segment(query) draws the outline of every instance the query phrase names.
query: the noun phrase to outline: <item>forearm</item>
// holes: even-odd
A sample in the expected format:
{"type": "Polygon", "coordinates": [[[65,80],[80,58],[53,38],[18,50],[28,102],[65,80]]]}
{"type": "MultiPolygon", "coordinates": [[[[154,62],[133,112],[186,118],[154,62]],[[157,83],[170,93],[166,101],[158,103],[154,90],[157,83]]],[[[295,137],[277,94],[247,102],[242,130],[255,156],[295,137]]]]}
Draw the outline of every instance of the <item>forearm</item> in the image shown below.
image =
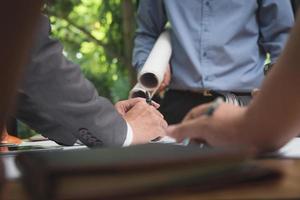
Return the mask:
{"type": "MultiPolygon", "coordinates": [[[[26,75],[22,87],[24,93],[30,100],[30,102],[25,102],[24,107],[31,107],[33,103],[38,110],[46,117],[45,120],[52,124],[53,123],[57,124],[66,131],[61,137],[57,136],[56,141],[59,139],[62,143],[70,144],[70,140],[65,135],[70,135],[80,140],[88,146],[122,146],[126,137],[126,122],[116,111],[111,103],[107,99],[100,97],[94,87],[83,75],[80,70],[79,66],[68,61],[62,54],[62,46],[56,41],[49,38],[49,28],[48,20],[43,17],[37,37],[36,43],[33,49],[29,60],[29,64],[26,69],[26,75]]],[[[33,123],[38,130],[41,124],[33,123]]]]}
{"type": "Polygon", "coordinates": [[[242,130],[244,133],[244,137],[248,139],[261,150],[271,150],[276,149],[285,144],[290,139],[298,134],[300,130],[300,59],[299,55],[300,49],[300,23],[298,21],[292,33],[284,51],[276,64],[272,70],[268,75],[262,87],[261,93],[253,101],[246,113],[243,122],[242,130]]]}

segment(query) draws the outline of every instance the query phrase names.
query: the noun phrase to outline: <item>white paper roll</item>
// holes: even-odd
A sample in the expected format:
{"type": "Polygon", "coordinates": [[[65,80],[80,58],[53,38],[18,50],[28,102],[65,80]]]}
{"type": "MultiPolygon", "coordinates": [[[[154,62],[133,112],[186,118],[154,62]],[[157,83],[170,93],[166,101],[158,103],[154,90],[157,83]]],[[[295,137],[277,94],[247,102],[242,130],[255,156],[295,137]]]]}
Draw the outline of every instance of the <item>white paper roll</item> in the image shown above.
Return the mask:
{"type": "Polygon", "coordinates": [[[143,67],[139,73],[138,78],[139,83],[148,91],[153,91],[157,90],[163,80],[167,67],[168,67],[172,52],[171,42],[170,38],[170,34],[169,31],[164,31],[159,37],[155,43],[143,67]]]}
{"type": "Polygon", "coordinates": [[[131,90],[129,94],[129,98],[134,98],[139,97],[146,98],[146,89],[139,83],[137,83],[131,90]]]}
{"type": "Polygon", "coordinates": [[[149,96],[152,98],[156,91],[157,90],[154,90],[150,91],[145,88],[139,83],[137,83],[131,90],[129,93],[129,98],[134,98],[139,97],[146,98],[147,96],[146,92],[147,93],[148,91],[149,96]]]}

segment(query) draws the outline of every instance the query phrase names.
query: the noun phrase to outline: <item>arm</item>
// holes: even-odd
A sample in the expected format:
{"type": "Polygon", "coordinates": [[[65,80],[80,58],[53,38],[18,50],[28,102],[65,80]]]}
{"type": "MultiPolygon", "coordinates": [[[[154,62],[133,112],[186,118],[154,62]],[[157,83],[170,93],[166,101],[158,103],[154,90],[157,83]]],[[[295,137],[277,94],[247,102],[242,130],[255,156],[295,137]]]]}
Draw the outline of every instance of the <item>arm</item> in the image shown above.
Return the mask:
{"type": "Polygon", "coordinates": [[[35,47],[32,49],[30,61],[26,71],[26,75],[22,87],[19,91],[19,104],[17,115],[20,119],[29,125],[34,129],[42,133],[47,137],[61,144],[72,145],[78,139],[88,146],[119,146],[132,144],[145,143],[155,138],[165,134],[166,124],[162,117],[154,107],[146,104],[145,100],[139,99],[134,102],[123,102],[123,104],[131,104],[122,115],[124,116],[119,115],[112,104],[106,99],[98,95],[94,87],[83,75],[80,70],[79,66],[68,61],[62,54],[62,46],[56,41],[49,38],[49,34],[50,28],[48,20],[44,17],[41,22],[35,47]]]}
{"type": "Polygon", "coordinates": [[[248,131],[256,132],[253,136],[253,143],[257,144],[258,148],[264,150],[271,150],[279,148],[286,143],[292,138],[298,135],[300,130],[300,70],[300,59],[299,55],[300,49],[300,27],[299,14],[298,19],[284,51],[264,83],[262,89],[263,92],[256,98],[245,113],[245,117],[242,123],[248,131]]]}
{"type": "Polygon", "coordinates": [[[183,123],[169,128],[169,135],[181,140],[186,137],[202,140],[213,146],[245,146],[252,147],[261,152],[276,150],[282,146],[299,133],[300,129],[300,61],[299,53],[300,51],[300,21],[298,20],[291,34],[285,49],[272,70],[266,78],[262,87],[262,93],[255,98],[248,108],[240,108],[232,105],[224,104],[218,108],[212,117],[206,117],[200,115],[207,109],[207,105],[198,107],[192,110],[183,123]]]}
{"type": "Polygon", "coordinates": [[[138,27],[136,31],[136,35],[134,43],[133,58],[133,66],[138,70],[143,66],[156,40],[160,34],[163,30],[167,21],[162,0],[140,0],[139,7],[137,13],[137,23],[138,27]]]}
{"type": "Polygon", "coordinates": [[[50,25],[47,18],[43,17],[40,23],[36,42],[34,48],[32,49],[29,64],[26,69],[25,79],[20,92],[21,98],[19,102],[19,106],[18,117],[31,125],[32,128],[38,130],[46,136],[60,143],[71,145],[78,139],[89,146],[107,146],[116,145],[120,146],[124,143],[126,136],[127,126],[125,121],[115,110],[112,104],[106,98],[99,97],[94,87],[81,73],[79,66],[68,61],[63,55],[61,46],[58,41],[49,38],[50,25]]]}
{"type": "Polygon", "coordinates": [[[290,1],[274,0],[259,0],[258,21],[260,32],[260,44],[263,48],[265,52],[270,53],[271,61],[272,64],[276,62],[277,59],[284,47],[290,30],[293,25],[294,21],[294,16],[290,1]]]}

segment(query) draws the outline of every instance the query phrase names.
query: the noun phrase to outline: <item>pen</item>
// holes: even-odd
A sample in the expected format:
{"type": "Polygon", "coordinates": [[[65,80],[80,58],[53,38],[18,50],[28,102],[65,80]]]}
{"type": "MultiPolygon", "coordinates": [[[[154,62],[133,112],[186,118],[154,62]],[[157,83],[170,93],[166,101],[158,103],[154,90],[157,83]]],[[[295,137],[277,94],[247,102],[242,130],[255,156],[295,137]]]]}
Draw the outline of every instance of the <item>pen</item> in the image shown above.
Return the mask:
{"type": "MultiPolygon", "coordinates": [[[[151,96],[149,91],[146,91],[145,95],[146,93],[146,102],[147,104],[152,106],[153,104],[152,103],[151,96]]],[[[150,141],[155,142],[156,142],[160,140],[161,138],[162,137],[158,137],[156,138],[150,141]]]]}
{"type": "MultiPolygon", "coordinates": [[[[220,97],[218,97],[218,98],[214,100],[208,108],[202,115],[210,117],[211,116],[212,116],[215,111],[223,101],[224,100],[220,97]]],[[[182,143],[182,144],[186,146],[189,145],[190,141],[190,139],[189,138],[185,138],[182,143]]],[[[203,145],[205,144],[201,144],[201,147],[205,146],[203,145]]]]}
{"type": "Polygon", "coordinates": [[[152,102],[150,94],[147,90],[146,93],[146,103],[150,105],[152,105],[152,102]]]}

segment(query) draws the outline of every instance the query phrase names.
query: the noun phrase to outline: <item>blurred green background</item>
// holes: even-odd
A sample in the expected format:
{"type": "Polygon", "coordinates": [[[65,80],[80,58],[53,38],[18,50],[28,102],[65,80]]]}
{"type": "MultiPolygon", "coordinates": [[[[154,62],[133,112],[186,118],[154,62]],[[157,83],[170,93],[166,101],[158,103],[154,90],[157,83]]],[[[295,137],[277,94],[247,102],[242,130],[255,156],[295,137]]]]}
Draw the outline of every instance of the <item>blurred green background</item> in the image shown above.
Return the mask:
{"type": "MultiPolygon", "coordinates": [[[[49,16],[52,26],[52,37],[57,39],[64,45],[64,53],[66,57],[75,63],[79,64],[83,72],[88,79],[93,82],[100,95],[109,98],[113,103],[127,98],[129,90],[135,82],[136,75],[131,66],[131,61],[133,42],[135,27],[135,16],[138,0],[51,0],[45,7],[44,13],[49,16]]],[[[18,127],[20,137],[25,138],[35,134],[35,132],[31,130],[25,125],[20,123],[18,127]]]]}
{"type": "Polygon", "coordinates": [[[135,25],[135,21],[136,1],[132,0],[52,0],[47,7],[45,11],[50,18],[52,26],[52,36],[60,40],[64,46],[65,55],[74,62],[79,64],[87,78],[93,82],[102,96],[105,96],[115,102],[127,98],[128,92],[130,87],[130,83],[134,81],[135,76],[131,66],[131,58],[135,25]]]}

